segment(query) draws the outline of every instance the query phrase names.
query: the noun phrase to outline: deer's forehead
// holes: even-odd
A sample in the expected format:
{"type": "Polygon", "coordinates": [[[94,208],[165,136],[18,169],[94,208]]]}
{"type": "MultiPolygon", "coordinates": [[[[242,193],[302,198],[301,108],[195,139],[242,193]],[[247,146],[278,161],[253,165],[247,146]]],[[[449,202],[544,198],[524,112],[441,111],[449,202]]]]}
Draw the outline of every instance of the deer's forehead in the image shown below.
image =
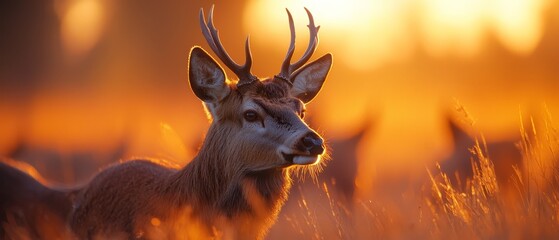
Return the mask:
{"type": "Polygon", "coordinates": [[[269,113],[276,112],[276,114],[286,111],[293,112],[300,112],[304,109],[304,105],[299,99],[293,98],[285,98],[273,99],[257,97],[249,97],[244,100],[243,105],[244,108],[260,108],[269,113]]]}
{"type": "Polygon", "coordinates": [[[270,78],[266,78],[268,79],[259,80],[260,84],[246,84],[238,88],[237,86],[233,87],[242,95],[245,96],[256,97],[273,100],[276,99],[288,98],[291,97],[290,90],[291,87],[286,83],[277,81],[277,80],[270,78]]]}
{"type": "Polygon", "coordinates": [[[290,111],[299,112],[304,111],[305,105],[301,100],[295,97],[291,96],[290,91],[290,86],[289,86],[282,82],[274,81],[274,79],[269,78],[260,81],[263,84],[246,86],[249,88],[243,89],[239,89],[233,87],[235,94],[230,94],[234,96],[229,98],[233,101],[227,106],[232,109],[246,110],[252,108],[261,109],[265,111],[272,109],[282,111],[290,111]]]}

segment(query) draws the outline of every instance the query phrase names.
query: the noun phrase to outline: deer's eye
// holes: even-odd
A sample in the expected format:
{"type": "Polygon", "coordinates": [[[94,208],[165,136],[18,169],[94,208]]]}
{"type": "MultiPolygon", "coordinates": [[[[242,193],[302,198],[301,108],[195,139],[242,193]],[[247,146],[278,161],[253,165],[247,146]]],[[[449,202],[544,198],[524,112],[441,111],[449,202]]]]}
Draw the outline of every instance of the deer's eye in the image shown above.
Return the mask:
{"type": "Polygon", "coordinates": [[[249,122],[253,122],[258,120],[259,117],[257,112],[253,110],[248,110],[246,111],[245,111],[243,115],[244,115],[244,119],[249,122]]]}

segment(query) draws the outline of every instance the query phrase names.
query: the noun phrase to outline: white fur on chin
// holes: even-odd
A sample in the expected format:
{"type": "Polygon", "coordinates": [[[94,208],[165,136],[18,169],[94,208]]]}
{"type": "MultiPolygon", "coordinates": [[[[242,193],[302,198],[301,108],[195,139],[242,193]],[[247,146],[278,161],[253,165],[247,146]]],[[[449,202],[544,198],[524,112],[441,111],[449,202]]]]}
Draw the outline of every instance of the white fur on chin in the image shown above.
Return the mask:
{"type": "Polygon", "coordinates": [[[293,162],[294,164],[303,165],[315,164],[319,162],[320,158],[320,156],[316,155],[318,156],[296,156],[293,158],[293,162]]]}

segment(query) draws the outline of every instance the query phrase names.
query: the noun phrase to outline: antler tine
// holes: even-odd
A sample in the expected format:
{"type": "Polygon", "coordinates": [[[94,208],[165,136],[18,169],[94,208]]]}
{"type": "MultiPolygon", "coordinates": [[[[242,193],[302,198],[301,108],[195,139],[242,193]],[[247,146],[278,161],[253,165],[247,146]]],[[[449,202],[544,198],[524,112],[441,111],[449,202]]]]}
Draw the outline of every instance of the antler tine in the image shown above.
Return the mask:
{"type": "Polygon", "coordinates": [[[282,64],[281,71],[279,75],[282,78],[287,80],[289,77],[291,72],[290,69],[290,64],[292,57],[294,53],[295,45],[296,32],[295,31],[294,22],[291,13],[286,7],[286,11],[288,15],[291,36],[290,45],[287,53],[283,63],[282,64]]]}
{"type": "Polygon", "coordinates": [[[248,70],[245,71],[252,76],[252,75],[250,72],[250,71],[252,64],[252,55],[250,47],[250,36],[247,36],[245,43],[245,63],[244,68],[248,70]]]}
{"type": "Polygon", "coordinates": [[[311,12],[306,8],[304,8],[307,13],[309,20],[309,25],[307,25],[309,29],[309,44],[302,58],[295,63],[290,66],[290,71],[292,72],[296,70],[306,63],[310,58],[315,51],[317,47],[318,43],[318,33],[320,26],[315,26],[314,19],[311,12]]]}
{"type": "Polygon", "coordinates": [[[223,63],[239,77],[239,84],[252,83],[256,78],[250,71],[252,64],[252,55],[250,49],[249,36],[245,43],[245,56],[246,60],[244,65],[240,65],[235,62],[229,55],[223,46],[220,40],[218,32],[213,23],[213,13],[214,7],[212,4],[208,18],[207,24],[204,16],[204,12],[202,8],[200,10],[200,25],[204,36],[210,47],[213,51],[223,63]]]}
{"type": "Polygon", "coordinates": [[[320,26],[315,26],[314,19],[311,12],[306,8],[304,8],[307,13],[309,20],[309,25],[307,25],[309,29],[309,43],[307,48],[305,52],[301,58],[296,62],[292,64],[290,63],[294,52],[295,46],[295,29],[293,19],[291,13],[286,9],[288,15],[291,35],[291,39],[290,46],[285,59],[282,65],[281,71],[279,77],[283,79],[289,79],[291,74],[298,69],[304,65],[310,58],[315,51],[317,47],[318,43],[318,33],[320,26]]]}

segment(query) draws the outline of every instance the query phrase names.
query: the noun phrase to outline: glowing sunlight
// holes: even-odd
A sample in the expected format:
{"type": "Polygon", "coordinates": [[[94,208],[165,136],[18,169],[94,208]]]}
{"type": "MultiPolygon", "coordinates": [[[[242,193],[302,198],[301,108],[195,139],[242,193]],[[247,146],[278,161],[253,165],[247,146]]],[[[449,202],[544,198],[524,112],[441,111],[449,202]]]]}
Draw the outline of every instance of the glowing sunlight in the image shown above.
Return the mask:
{"type": "Polygon", "coordinates": [[[62,19],[61,36],[64,48],[70,56],[81,56],[88,52],[98,41],[102,33],[105,22],[102,1],[98,0],[78,0],[76,1],[67,2],[67,9],[63,15],[62,19]]]}
{"type": "MultiPolygon", "coordinates": [[[[244,13],[245,26],[252,32],[256,32],[252,37],[257,41],[272,41],[278,44],[284,44],[288,30],[285,24],[285,13],[276,9],[289,8],[296,21],[307,21],[301,8],[306,7],[312,10],[325,28],[321,29],[322,39],[327,49],[333,49],[345,64],[356,70],[362,70],[379,67],[387,64],[409,60],[416,51],[418,44],[422,45],[429,55],[438,57],[447,56],[471,57],[479,54],[487,37],[494,34],[508,50],[518,54],[529,54],[537,45],[541,38],[542,20],[541,15],[548,5],[546,0],[527,1],[523,0],[494,0],[490,1],[478,0],[465,1],[457,0],[424,0],[414,1],[406,0],[388,1],[380,0],[366,1],[362,0],[340,1],[331,0],[323,1],[318,0],[292,1],[250,1],[244,13]]],[[[302,25],[298,25],[298,32],[304,32],[302,25]]],[[[300,44],[304,44],[304,40],[299,37],[300,44]]]]}

